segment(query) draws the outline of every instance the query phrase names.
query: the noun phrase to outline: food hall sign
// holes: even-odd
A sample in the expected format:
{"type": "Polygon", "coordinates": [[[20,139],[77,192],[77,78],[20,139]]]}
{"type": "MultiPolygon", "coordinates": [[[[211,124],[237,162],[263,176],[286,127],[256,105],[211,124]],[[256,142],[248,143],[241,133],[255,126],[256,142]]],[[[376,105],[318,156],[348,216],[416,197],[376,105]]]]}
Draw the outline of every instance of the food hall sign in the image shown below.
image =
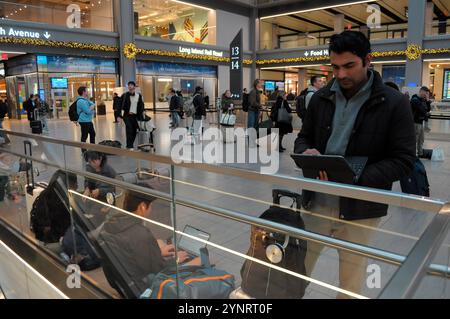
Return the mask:
{"type": "Polygon", "coordinates": [[[44,34],[39,32],[29,30],[19,29],[12,27],[7,27],[5,28],[0,26],[0,36],[16,37],[21,38],[28,38],[39,39],[42,37],[48,39],[52,36],[51,35],[47,30],[44,34]]]}
{"type": "Polygon", "coordinates": [[[322,49],[320,50],[311,50],[304,52],[303,56],[304,55],[306,57],[317,57],[328,56],[329,54],[329,53],[328,49],[322,49]]]}
{"type": "Polygon", "coordinates": [[[210,50],[206,49],[201,49],[190,47],[185,47],[179,46],[179,53],[183,53],[197,55],[204,55],[218,57],[223,57],[224,53],[223,51],[210,50]]]}

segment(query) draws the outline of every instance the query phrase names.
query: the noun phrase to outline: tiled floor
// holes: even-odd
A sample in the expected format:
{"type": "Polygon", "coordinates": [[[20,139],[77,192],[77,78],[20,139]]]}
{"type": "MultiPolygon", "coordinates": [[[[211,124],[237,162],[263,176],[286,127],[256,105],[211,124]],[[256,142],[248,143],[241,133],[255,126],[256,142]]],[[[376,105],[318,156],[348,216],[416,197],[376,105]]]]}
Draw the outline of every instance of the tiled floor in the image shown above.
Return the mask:
{"type": "MultiPolygon", "coordinates": [[[[272,189],[278,186],[261,182],[257,183],[240,178],[209,173],[204,171],[184,168],[175,168],[175,191],[177,195],[211,205],[232,210],[253,216],[259,216],[271,203],[272,189]]],[[[414,245],[416,240],[422,233],[433,216],[431,213],[425,213],[397,207],[390,207],[388,215],[382,219],[379,229],[375,230],[370,246],[400,254],[407,254],[414,245]]],[[[189,224],[212,234],[210,241],[241,253],[246,254],[249,248],[250,226],[177,205],[176,210],[176,219],[177,229],[182,230],[185,224],[189,224]]],[[[445,201],[450,200],[450,165],[447,157],[444,162],[423,161],[427,170],[431,186],[432,197],[445,201]]],[[[33,149],[38,157],[44,151],[50,162],[77,170],[83,170],[83,163],[79,150],[42,143],[33,149]]],[[[339,285],[338,268],[339,258],[335,249],[325,248],[311,277],[333,285],[339,285]]],[[[446,155],[450,155],[450,126],[448,121],[430,120],[431,131],[426,137],[425,148],[434,148],[441,147],[446,155]]],[[[244,260],[240,257],[219,249],[210,248],[212,262],[218,267],[235,275],[240,284],[240,269],[244,260]]],[[[112,115],[101,116],[96,119],[97,141],[108,139],[118,140],[125,144],[124,126],[113,124],[112,115]]],[[[170,156],[170,139],[169,120],[166,114],[159,113],[155,116],[156,132],[156,149],[158,154],[170,156]]],[[[434,277],[427,278],[416,296],[438,298],[443,296],[450,297],[449,281],[434,277]]],[[[66,120],[51,120],[50,125],[50,136],[60,139],[79,140],[80,136],[79,128],[66,120]]],[[[26,207],[19,208],[6,201],[0,207],[0,216],[15,224],[21,229],[27,229],[26,207]]],[[[295,134],[291,134],[285,138],[284,145],[289,150],[281,155],[279,175],[300,176],[289,156],[295,139],[295,134]]],[[[136,161],[121,157],[109,157],[109,162],[119,173],[135,171],[137,166],[136,161]]],[[[311,284],[308,289],[305,298],[334,298],[337,292],[311,284]]],[[[28,133],[30,130],[27,121],[5,121],[4,128],[28,133]]],[[[397,268],[377,261],[382,270],[382,288],[397,268]]],[[[103,273],[101,271],[88,274],[103,286],[107,286],[103,273]]],[[[253,170],[259,170],[259,164],[225,164],[231,166],[253,170]]],[[[439,262],[449,264],[448,255],[449,247],[442,247],[439,262]]],[[[376,297],[381,290],[364,288],[360,294],[370,297],[376,297]]],[[[18,152],[23,152],[23,144],[17,138],[10,147],[18,152]]],[[[37,180],[48,180],[54,170],[50,169],[46,172],[42,172],[37,180]]],[[[166,212],[158,218],[169,220],[171,213],[167,205],[166,212]]],[[[397,182],[394,186],[394,191],[401,191],[397,182]]],[[[150,163],[143,163],[143,167],[149,167],[150,163]]],[[[317,217],[318,222],[323,222],[323,218],[317,217]]],[[[450,236],[446,240],[446,244],[450,244],[450,236]]]]}

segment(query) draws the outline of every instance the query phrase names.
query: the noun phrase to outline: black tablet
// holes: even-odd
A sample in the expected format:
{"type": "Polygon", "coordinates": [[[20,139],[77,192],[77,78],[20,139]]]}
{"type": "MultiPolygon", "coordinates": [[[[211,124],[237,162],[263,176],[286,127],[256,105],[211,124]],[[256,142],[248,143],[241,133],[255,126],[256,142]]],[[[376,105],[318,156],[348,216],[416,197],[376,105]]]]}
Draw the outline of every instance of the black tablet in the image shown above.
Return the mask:
{"type": "Polygon", "coordinates": [[[313,155],[295,154],[291,154],[291,156],[294,160],[297,166],[302,169],[303,177],[316,179],[319,175],[319,171],[324,171],[327,173],[329,181],[351,184],[355,182],[357,176],[349,163],[343,156],[335,155],[313,155]]]}

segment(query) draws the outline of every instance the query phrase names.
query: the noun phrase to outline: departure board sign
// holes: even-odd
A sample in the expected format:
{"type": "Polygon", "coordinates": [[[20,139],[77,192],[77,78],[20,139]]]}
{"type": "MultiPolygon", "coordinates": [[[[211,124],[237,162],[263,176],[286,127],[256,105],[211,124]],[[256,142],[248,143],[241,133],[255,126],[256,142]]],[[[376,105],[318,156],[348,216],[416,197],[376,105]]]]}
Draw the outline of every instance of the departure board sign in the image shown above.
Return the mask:
{"type": "Polygon", "coordinates": [[[243,33],[242,28],[233,40],[230,45],[230,89],[232,96],[233,100],[238,100],[242,99],[243,81],[243,68],[242,70],[243,58],[242,46],[243,38],[243,33]]]}
{"type": "Polygon", "coordinates": [[[448,100],[450,100],[450,69],[445,69],[444,72],[443,90],[443,99],[448,100]]]}

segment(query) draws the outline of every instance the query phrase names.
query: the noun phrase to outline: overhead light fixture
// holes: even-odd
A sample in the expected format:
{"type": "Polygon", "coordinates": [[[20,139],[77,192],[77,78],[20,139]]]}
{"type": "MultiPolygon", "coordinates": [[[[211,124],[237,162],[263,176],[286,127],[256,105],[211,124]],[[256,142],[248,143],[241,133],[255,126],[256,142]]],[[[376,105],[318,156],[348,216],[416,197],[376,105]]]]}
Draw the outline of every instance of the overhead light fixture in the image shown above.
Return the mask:
{"type": "Polygon", "coordinates": [[[158,82],[171,82],[174,81],[170,78],[158,78],[158,82]]]}
{"type": "Polygon", "coordinates": [[[430,62],[445,61],[450,61],[450,59],[448,58],[436,58],[434,59],[425,59],[422,61],[426,62],[430,62]]]}
{"type": "Polygon", "coordinates": [[[264,67],[260,69],[262,70],[279,69],[297,68],[315,67],[323,65],[321,64],[311,64],[309,65],[293,65],[277,67],[264,67]]]}
{"type": "Polygon", "coordinates": [[[260,18],[261,20],[284,16],[289,15],[303,13],[314,11],[324,10],[327,9],[340,7],[359,4],[372,2],[376,2],[376,0],[364,0],[360,1],[348,3],[333,5],[308,9],[297,11],[286,13],[268,16],[262,17],[260,18]]]}
{"type": "Polygon", "coordinates": [[[388,61],[372,61],[371,64],[384,64],[401,63],[406,63],[406,60],[390,60],[388,61]]]}
{"type": "Polygon", "coordinates": [[[200,8],[200,9],[212,11],[213,9],[206,7],[190,3],[177,0],[170,0],[173,2],[177,3],[182,4],[193,7],[200,8]]]}

